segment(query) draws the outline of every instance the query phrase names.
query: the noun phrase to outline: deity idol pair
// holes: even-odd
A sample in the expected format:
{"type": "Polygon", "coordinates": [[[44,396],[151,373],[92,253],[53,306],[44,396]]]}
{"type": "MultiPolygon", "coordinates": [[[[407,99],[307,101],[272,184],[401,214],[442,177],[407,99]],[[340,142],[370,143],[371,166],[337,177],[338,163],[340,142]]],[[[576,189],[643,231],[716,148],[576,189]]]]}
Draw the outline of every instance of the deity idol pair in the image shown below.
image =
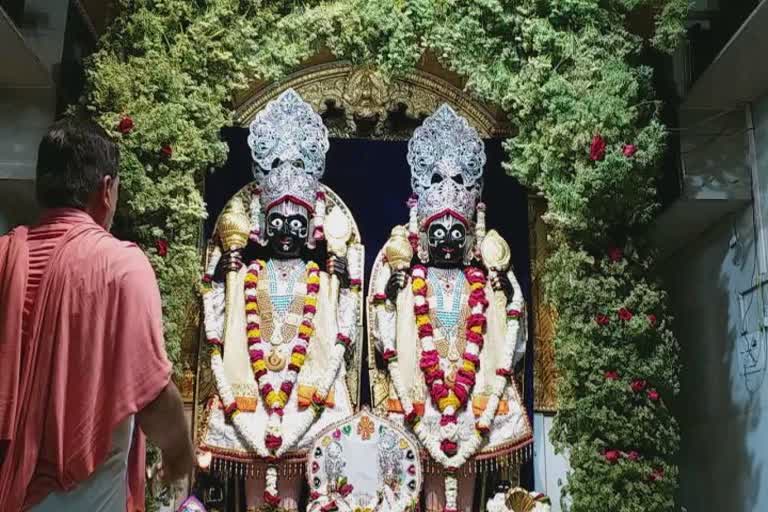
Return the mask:
{"type": "MultiPolygon", "coordinates": [[[[321,183],[329,141],[321,117],[291,89],[264,107],[251,124],[248,142],[252,152],[255,182],[232,199],[217,223],[204,280],[211,285],[204,297],[204,322],[216,392],[209,403],[199,438],[200,465],[245,475],[248,507],[290,511],[298,506],[308,448],[321,433],[353,416],[357,407],[363,332],[363,248],[355,221],[339,197],[321,183]]],[[[487,460],[502,461],[531,443],[531,429],[513,378],[513,368],[525,351],[524,299],[509,263],[509,246],[493,231],[486,233],[484,207],[480,200],[485,153],[483,143],[473,127],[444,104],[415,131],[407,149],[413,188],[408,226],[396,227],[373,267],[368,304],[369,340],[383,366],[374,386],[374,401],[390,419],[413,433],[435,474],[425,485],[437,496],[427,508],[471,509],[473,470],[487,460]]],[[[353,490],[341,465],[334,465],[333,489],[312,487],[326,469],[315,463],[306,468],[312,500],[329,492],[340,493],[338,507],[353,490]]],[[[387,475],[388,496],[397,496],[408,475],[387,475]]],[[[397,506],[382,499],[376,510],[402,510],[402,499],[397,506]]],[[[406,449],[387,451],[389,457],[409,456],[406,449]]],[[[352,433],[338,429],[339,438],[352,433]]]]}

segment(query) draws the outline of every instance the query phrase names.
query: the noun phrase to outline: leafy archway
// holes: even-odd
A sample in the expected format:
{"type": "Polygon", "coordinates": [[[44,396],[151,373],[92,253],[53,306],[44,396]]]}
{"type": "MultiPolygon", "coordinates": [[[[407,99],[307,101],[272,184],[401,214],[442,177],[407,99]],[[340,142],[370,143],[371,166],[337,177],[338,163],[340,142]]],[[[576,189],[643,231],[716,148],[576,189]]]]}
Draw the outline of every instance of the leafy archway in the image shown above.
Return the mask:
{"type": "Polygon", "coordinates": [[[672,510],[678,471],[671,461],[678,447],[678,429],[665,404],[677,391],[677,347],[665,316],[665,295],[649,273],[654,261],[629,235],[642,232],[657,208],[654,181],[664,146],[665,130],[658,120],[650,69],[638,64],[640,51],[650,45],[670,50],[680,38],[687,0],[388,0],[382,1],[120,0],[121,10],[89,64],[87,93],[81,105],[118,136],[122,150],[123,198],[119,228],[146,249],[158,276],[164,303],[168,352],[177,363],[187,307],[193,303],[199,267],[198,230],[205,211],[199,188],[204,174],[224,160],[227,149],[219,138],[219,129],[230,122],[229,97],[253,79],[278,80],[322,47],[355,64],[373,65],[384,74],[395,75],[413,68],[426,48],[434,52],[443,65],[467,78],[467,93],[505,108],[518,133],[506,142],[508,172],[546,196],[555,251],[547,267],[547,296],[560,313],[556,340],[558,365],[562,375],[555,441],[569,450],[573,468],[568,485],[573,512],[672,510]],[[656,21],[652,35],[643,37],[626,29],[628,14],[641,8],[656,21]]]}

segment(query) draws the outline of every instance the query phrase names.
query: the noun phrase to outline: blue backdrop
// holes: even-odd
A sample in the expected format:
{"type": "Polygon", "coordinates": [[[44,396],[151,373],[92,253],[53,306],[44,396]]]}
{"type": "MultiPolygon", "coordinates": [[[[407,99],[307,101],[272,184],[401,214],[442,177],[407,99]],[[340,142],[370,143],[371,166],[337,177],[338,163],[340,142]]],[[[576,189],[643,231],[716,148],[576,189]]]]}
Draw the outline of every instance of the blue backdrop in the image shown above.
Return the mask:
{"type": "MultiPolygon", "coordinates": [[[[377,253],[386,241],[393,226],[406,223],[408,219],[407,200],[411,193],[409,168],[406,161],[407,141],[379,141],[364,139],[332,139],[326,161],[326,170],[322,181],[336,192],[349,207],[358,223],[366,250],[366,276],[370,276],[370,269],[377,253]]],[[[487,226],[496,230],[510,243],[515,273],[530,305],[530,265],[528,249],[527,191],[515,179],[506,175],[502,169],[503,151],[500,140],[485,140],[487,157],[484,196],[487,207],[487,226]]],[[[248,129],[232,127],[224,129],[221,134],[230,147],[228,159],[224,166],[206,177],[205,195],[209,216],[205,228],[206,237],[210,236],[217,218],[229,198],[252,180],[250,151],[246,142],[248,129]]],[[[532,419],[533,395],[533,334],[531,329],[524,371],[524,396],[529,415],[532,419]]],[[[532,466],[529,462],[523,469],[521,483],[530,489],[533,483],[532,466]]],[[[367,365],[362,370],[363,401],[370,404],[367,365]]],[[[527,324],[532,327],[532,317],[527,324]]]]}

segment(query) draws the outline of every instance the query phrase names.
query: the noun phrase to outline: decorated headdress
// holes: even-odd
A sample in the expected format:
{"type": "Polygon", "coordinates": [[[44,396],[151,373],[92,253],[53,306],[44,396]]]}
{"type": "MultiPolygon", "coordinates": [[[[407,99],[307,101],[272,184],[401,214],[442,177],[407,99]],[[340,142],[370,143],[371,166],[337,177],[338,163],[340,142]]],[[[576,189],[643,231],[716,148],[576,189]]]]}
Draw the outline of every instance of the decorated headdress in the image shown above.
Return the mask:
{"type": "Polygon", "coordinates": [[[480,201],[483,185],[483,170],[486,160],[483,142],[474,128],[470,126],[466,119],[460,116],[447,104],[443,104],[417,128],[409,142],[407,159],[411,170],[411,183],[414,195],[411,201],[410,229],[413,241],[418,232],[423,232],[432,221],[445,215],[451,215],[469,227],[474,224],[478,243],[485,234],[484,207],[480,201]],[[474,213],[478,212],[476,225],[474,213]]]}
{"type": "Polygon", "coordinates": [[[328,132],[320,116],[292,89],[288,89],[266,105],[251,122],[248,142],[253,160],[253,174],[258,186],[253,189],[251,208],[252,238],[259,238],[260,228],[259,217],[262,203],[266,212],[274,206],[286,201],[305,208],[309,214],[313,214],[314,239],[322,238],[322,219],[324,215],[324,198],[319,181],[325,171],[325,155],[329,148],[328,132]]]}

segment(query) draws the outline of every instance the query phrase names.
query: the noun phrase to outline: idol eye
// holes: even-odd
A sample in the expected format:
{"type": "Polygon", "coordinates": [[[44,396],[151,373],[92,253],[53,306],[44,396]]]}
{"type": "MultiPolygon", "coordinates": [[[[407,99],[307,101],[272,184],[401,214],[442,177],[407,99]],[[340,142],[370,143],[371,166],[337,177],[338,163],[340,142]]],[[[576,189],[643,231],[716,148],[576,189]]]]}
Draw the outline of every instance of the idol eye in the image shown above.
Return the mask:
{"type": "Polygon", "coordinates": [[[303,224],[301,220],[298,219],[294,219],[290,221],[289,225],[290,229],[295,230],[299,230],[303,228],[303,224]]]}
{"type": "Polygon", "coordinates": [[[271,226],[276,229],[280,229],[283,225],[283,221],[284,220],[279,217],[274,217],[270,222],[271,226]]]}
{"type": "Polygon", "coordinates": [[[454,229],[451,233],[451,237],[455,240],[457,240],[463,238],[464,235],[462,231],[458,229],[454,229]]]}
{"type": "Polygon", "coordinates": [[[440,239],[444,238],[446,234],[444,229],[440,228],[439,228],[434,231],[433,232],[433,237],[436,238],[440,239]]]}

